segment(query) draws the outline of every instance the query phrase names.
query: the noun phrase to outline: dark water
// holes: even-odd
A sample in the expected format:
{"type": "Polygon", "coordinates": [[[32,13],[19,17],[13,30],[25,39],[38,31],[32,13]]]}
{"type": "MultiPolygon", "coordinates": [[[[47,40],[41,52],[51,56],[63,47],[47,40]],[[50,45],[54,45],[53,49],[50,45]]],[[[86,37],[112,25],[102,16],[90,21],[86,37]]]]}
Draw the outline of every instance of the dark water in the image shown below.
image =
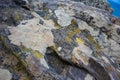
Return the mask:
{"type": "Polygon", "coordinates": [[[113,15],[120,18],[120,0],[108,0],[109,3],[111,7],[114,11],[113,10],[113,15]]]}

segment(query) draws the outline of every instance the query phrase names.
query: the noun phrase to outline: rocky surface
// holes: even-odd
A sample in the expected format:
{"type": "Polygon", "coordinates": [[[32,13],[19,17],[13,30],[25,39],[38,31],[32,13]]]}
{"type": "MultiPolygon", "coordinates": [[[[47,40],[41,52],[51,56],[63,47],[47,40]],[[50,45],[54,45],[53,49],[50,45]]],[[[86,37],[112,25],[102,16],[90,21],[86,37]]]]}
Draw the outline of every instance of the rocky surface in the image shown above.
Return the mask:
{"type": "Polygon", "coordinates": [[[107,1],[108,0],[73,0],[75,1],[79,1],[85,4],[86,5],[91,6],[105,10],[108,10],[106,11],[112,12],[112,10],[109,5],[107,1]]]}
{"type": "Polygon", "coordinates": [[[1,48],[0,57],[1,62],[0,67],[2,68],[9,69],[12,75],[12,80],[120,80],[120,48],[120,19],[115,17],[111,15],[111,10],[106,0],[67,0],[7,0],[3,1],[0,1],[0,50],[1,48]]]}
{"type": "Polygon", "coordinates": [[[13,77],[12,76],[9,71],[4,69],[0,69],[0,80],[9,80],[13,77]]]}

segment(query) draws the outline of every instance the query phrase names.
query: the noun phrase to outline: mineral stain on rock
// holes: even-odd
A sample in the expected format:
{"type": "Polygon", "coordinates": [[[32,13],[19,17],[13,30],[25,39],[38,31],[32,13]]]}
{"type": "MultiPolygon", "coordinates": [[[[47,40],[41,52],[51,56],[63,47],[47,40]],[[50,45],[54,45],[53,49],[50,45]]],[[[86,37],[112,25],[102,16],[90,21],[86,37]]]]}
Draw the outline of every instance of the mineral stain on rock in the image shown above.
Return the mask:
{"type": "Polygon", "coordinates": [[[107,0],[48,0],[18,0],[6,0],[4,1],[0,1],[0,6],[3,8],[0,8],[0,51],[0,60],[0,80],[11,80],[9,79],[16,80],[120,80],[120,69],[119,64],[120,52],[119,47],[120,49],[120,30],[119,19],[111,15],[111,9],[106,1],[107,0]],[[1,76],[5,74],[6,76],[1,76]]]}

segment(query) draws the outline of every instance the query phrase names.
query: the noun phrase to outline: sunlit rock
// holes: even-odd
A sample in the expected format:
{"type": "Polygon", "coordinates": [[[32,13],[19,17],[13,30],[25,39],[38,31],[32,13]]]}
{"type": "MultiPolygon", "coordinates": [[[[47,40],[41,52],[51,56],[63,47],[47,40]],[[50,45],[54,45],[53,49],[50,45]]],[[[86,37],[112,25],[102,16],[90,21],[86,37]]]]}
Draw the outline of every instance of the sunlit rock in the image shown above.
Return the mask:
{"type": "Polygon", "coordinates": [[[8,70],[4,69],[0,69],[0,80],[11,80],[12,79],[12,75],[11,74],[8,70]]]}

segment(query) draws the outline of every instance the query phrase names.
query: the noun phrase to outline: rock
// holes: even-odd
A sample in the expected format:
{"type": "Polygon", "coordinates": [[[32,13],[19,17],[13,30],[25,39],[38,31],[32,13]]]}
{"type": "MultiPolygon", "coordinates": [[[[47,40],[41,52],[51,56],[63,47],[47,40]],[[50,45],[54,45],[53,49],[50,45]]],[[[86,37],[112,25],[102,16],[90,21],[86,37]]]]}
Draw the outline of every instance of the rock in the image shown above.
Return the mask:
{"type": "Polygon", "coordinates": [[[85,3],[84,4],[95,7],[105,10],[110,11],[108,12],[112,12],[112,10],[107,2],[107,0],[75,0],[78,1],[85,3]]]}
{"type": "MultiPolygon", "coordinates": [[[[5,49],[11,51],[11,52],[19,61],[27,72],[36,80],[48,80],[46,79],[53,80],[118,80],[120,79],[119,64],[119,60],[120,56],[119,52],[120,42],[119,30],[120,26],[117,22],[113,22],[110,18],[114,18],[108,11],[104,11],[107,9],[104,7],[108,4],[102,0],[98,1],[99,6],[97,6],[97,2],[93,0],[93,3],[89,3],[83,2],[86,4],[80,3],[84,1],[78,2],[77,2],[69,0],[66,1],[62,0],[58,1],[54,0],[53,1],[41,0],[40,1],[34,0],[29,0],[32,2],[28,3],[30,7],[30,9],[24,9],[22,6],[20,7],[17,3],[16,6],[19,6],[12,9],[8,7],[9,8],[4,10],[3,8],[2,13],[6,13],[7,10],[7,12],[4,19],[0,20],[3,21],[2,25],[6,26],[5,28],[1,28],[0,36],[0,40],[1,40],[5,49]],[[11,19],[11,14],[15,9],[19,12],[15,12],[11,19]],[[7,20],[9,21],[9,19],[14,22],[12,22],[11,21],[8,26],[8,22],[4,22],[7,20]],[[105,4],[102,8],[101,3],[105,3],[105,4]],[[85,5],[85,4],[92,5],[93,7],[85,5]],[[8,9],[11,11],[9,15],[8,9]],[[43,13],[38,13],[40,12],[45,12],[43,13]],[[105,10],[102,10],[103,7],[105,10]],[[100,7],[99,9],[97,8],[100,7]]],[[[19,74],[16,78],[16,80],[19,76],[19,74]]],[[[21,79],[25,79],[22,76],[21,79]]],[[[116,19],[114,20],[119,20],[120,19],[116,19]]]]}
{"type": "Polygon", "coordinates": [[[65,12],[64,8],[62,11],[62,9],[60,10],[55,10],[55,13],[58,19],[58,21],[57,21],[59,25],[61,25],[63,27],[70,25],[71,23],[72,18],[66,13],[65,12]]]}
{"type": "Polygon", "coordinates": [[[0,80],[11,80],[12,76],[10,72],[8,70],[4,69],[0,69],[0,80]]]}

